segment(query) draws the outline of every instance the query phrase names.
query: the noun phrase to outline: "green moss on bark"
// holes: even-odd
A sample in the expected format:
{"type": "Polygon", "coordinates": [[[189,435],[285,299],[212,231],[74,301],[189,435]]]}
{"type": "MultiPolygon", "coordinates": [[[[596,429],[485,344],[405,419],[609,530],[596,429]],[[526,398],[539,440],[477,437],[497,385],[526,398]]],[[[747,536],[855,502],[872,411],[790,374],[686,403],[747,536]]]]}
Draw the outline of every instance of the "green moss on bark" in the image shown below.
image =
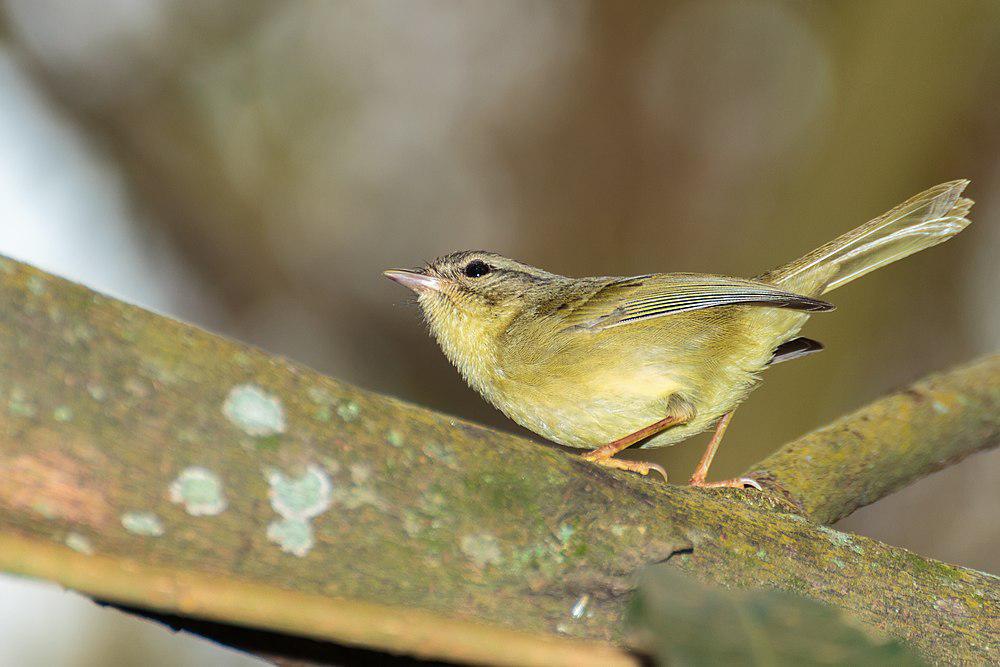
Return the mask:
{"type": "MultiPolygon", "coordinates": [[[[130,562],[136,577],[135,595],[150,606],[185,613],[159,598],[144,598],[143,569],[169,568],[236,582],[481,621],[519,630],[619,642],[623,609],[638,569],[665,560],[701,578],[731,586],[778,588],[836,604],[943,661],[982,661],[997,644],[997,580],[986,574],[938,563],[865,538],[845,535],[806,520],[781,495],[670,486],[597,467],[556,449],[486,429],[338,382],[294,364],[11,262],[0,279],[0,476],[0,532],[56,544],[72,558],[110,558],[130,562]],[[192,501],[178,487],[195,469],[224,495],[224,502],[192,501]],[[122,526],[125,513],[154,515],[161,529],[136,532],[122,526]],[[324,488],[279,486],[276,470],[286,482],[312,474],[324,488]],[[69,534],[85,535],[90,556],[64,545],[69,534]],[[309,493],[323,494],[324,502],[300,516],[288,508],[309,506],[309,493]],[[573,613],[585,596],[585,613],[573,613]]],[[[795,502],[805,506],[808,470],[771,466],[795,502]]],[[[831,459],[831,471],[855,480],[864,474],[835,443],[814,451],[831,459]]],[[[927,402],[941,401],[961,415],[962,396],[937,392],[927,402]]],[[[124,595],[101,589],[100,580],[72,579],[91,595],[124,595]]],[[[0,553],[0,566],[32,574],[30,558],[7,564],[0,553]]],[[[984,373],[973,380],[997,391],[999,373],[984,373]]],[[[962,442],[991,435],[983,421],[962,442]]],[[[296,616],[277,607],[268,611],[277,619],[296,616]]]]}
{"type": "Polygon", "coordinates": [[[749,474],[779,492],[811,518],[822,523],[832,523],[925,475],[954,463],[970,454],[1000,445],[1000,354],[993,354],[961,367],[926,378],[905,389],[874,402],[785,446],[755,466],[749,474]]]}

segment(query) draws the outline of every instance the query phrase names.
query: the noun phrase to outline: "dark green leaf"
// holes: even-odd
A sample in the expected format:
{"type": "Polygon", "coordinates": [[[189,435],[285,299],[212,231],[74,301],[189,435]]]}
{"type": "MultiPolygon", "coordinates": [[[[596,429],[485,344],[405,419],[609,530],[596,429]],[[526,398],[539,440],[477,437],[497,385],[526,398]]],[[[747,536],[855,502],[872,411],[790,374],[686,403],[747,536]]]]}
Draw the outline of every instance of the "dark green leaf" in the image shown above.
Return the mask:
{"type": "Polygon", "coordinates": [[[655,656],[658,665],[750,664],[755,665],[921,665],[920,659],[900,642],[886,638],[838,609],[787,592],[731,590],[705,585],[667,565],[659,565],[645,571],[629,610],[629,625],[635,641],[655,656]]]}

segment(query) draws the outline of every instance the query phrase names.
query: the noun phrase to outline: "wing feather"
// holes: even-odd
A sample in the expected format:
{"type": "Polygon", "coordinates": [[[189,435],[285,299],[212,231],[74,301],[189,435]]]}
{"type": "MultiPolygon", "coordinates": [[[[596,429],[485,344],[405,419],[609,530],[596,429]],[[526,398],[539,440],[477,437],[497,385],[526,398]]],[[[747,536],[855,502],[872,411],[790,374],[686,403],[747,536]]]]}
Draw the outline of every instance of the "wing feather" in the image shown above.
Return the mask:
{"type": "Polygon", "coordinates": [[[615,280],[597,290],[590,298],[576,306],[568,316],[567,322],[570,327],[600,330],[664,316],[724,306],[741,305],[772,307],[809,311],[828,311],[835,307],[830,303],[784,290],[760,281],[699,274],[654,274],[615,280]]]}

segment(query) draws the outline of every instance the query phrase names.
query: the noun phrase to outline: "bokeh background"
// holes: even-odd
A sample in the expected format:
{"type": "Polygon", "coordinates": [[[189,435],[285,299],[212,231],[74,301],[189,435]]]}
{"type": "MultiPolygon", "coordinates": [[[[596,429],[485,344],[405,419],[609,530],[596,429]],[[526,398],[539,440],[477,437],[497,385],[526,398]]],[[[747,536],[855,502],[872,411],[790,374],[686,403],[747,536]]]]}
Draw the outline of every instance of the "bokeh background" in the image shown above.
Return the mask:
{"type": "MultiPolygon", "coordinates": [[[[940,181],[971,177],[974,225],[955,240],[865,278],[833,295],[839,311],[812,319],[805,333],[826,343],[825,353],[775,369],[739,413],[713,470],[716,476],[736,474],[782,443],[919,376],[1000,349],[1000,4],[993,0],[784,2],[727,0],[554,2],[170,0],[0,0],[0,251],[101,290],[283,354],[342,379],[505,429],[518,430],[467,388],[430,340],[406,294],[380,276],[382,268],[413,265],[452,250],[484,247],[570,276],[691,270],[750,276],[789,260],[940,181]]],[[[0,661],[4,664],[170,664],[245,664],[236,656],[46,589],[0,577],[0,661]]],[[[843,521],[841,527],[959,564],[1000,572],[1000,454],[993,451],[933,476],[843,521]]],[[[656,454],[681,479],[694,467],[705,437],[656,454]]]]}

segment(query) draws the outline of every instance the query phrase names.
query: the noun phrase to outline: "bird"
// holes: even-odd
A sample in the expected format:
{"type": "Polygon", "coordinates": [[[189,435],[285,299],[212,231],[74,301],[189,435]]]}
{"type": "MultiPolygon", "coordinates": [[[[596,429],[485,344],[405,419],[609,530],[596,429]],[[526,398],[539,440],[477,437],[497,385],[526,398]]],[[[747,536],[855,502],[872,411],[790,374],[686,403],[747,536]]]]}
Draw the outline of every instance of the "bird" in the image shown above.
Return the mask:
{"type": "Polygon", "coordinates": [[[967,227],[972,200],[961,197],[968,180],[956,180],[932,187],[861,226],[787,264],[749,279],[698,273],[652,273],[627,277],[565,277],[483,250],[452,252],[415,269],[389,269],[383,275],[415,292],[422,314],[443,352],[471,387],[516,423],[555,443],[584,450],[583,459],[602,466],[647,475],[654,471],[667,480],[667,472],[656,463],[616,458],[616,454],[635,444],[643,448],[671,446],[711,427],[715,430],[688,484],[699,487],[762,488],[755,479],[744,477],[708,482],[708,471],[735,410],[759,383],[766,368],[823,350],[822,343],[798,335],[811,314],[834,310],[834,305],[820,297],[876,269],[947,240],[967,227]]]}

